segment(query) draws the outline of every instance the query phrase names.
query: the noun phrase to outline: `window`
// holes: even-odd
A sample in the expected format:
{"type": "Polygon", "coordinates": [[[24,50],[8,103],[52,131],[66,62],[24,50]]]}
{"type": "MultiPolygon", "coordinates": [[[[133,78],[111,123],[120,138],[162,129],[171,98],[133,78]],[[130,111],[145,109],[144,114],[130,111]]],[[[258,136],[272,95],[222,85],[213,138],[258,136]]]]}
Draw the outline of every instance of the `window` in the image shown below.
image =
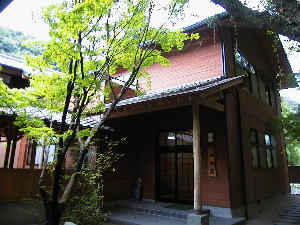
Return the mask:
{"type": "MultiPolygon", "coordinates": [[[[253,89],[254,84],[257,88],[258,84],[257,83],[256,70],[254,67],[242,53],[237,49],[235,49],[235,63],[236,75],[244,75],[247,77],[249,85],[248,88],[251,93],[254,93],[254,87],[253,89]]],[[[256,90],[255,92],[257,92],[256,90]]]]}
{"type": "Polygon", "coordinates": [[[32,140],[28,140],[27,143],[28,148],[27,152],[26,163],[28,166],[30,163],[30,157],[34,157],[34,164],[37,165],[41,165],[44,160],[45,160],[46,156],[46,151],[48,151],[48,156],[47,163],[50,163],[54,161],[55,159],[55,152],[56,146],[54,142],[48,145],[43,146],[42,141],[40,141],[37,143],[32,140]],[[33,150],[35,150],[35,153],[32,153],[33,150]],[[45,152],[44,150],[45,148],[45,152]],[[43,153],[44,151],[44,155],[43,153]]]}
{"type": "Polygon", "coordinates": [[[273,168],[273,156],[272,149],[271,140],[271,136],[269,134],[265,134],[264,136],[265,144],[266,157],[267,163],[267,167],[269,168],[273,168]]]}
{"type": "Polygon", "coordinates": [[[55,145],[46,145],[48,146],[37,145],[36,147],[35,164],[38,165],[42,164],[46,157],[46,151],[48,151],[49,152],[48,156],[47,163],[50,163],[54,161],[55,159],[55,145]],[[43,150],[44,147],[45,151],[43,151],[43,150]],[[44,154],[43,156],[43,152],[44,152],[44,154]]]}
{"type": "MultiPolygon", "coordinates": [[[[114,77],[112,77],[112,82],[123,86],[129,79],[131,74],[132,73],[125,73],[118,76],[114,77]]],[[[129,88],[133,89],[131,90],[136,90],[138,85],[137,80],[136,78],[132,84],[131,84],[129,88]]]]}
{"type": "Polygon", "coordinates": [[[265,99],[266,103],[269,103],[267,104],[272,105],[271,96],[271,91],[269,87],[265,87],[265,99]]]}
{"type": "Polygon", "coordinates": [[[258,131],[253,129],[251,131],[251,143],[252,159],[252,164],[254,168],[259,168],[260,166],[259,149],[258,135],[258,131]]]}
{"type": "Polygon", "coordinates": [[[182,146],[187,146],[192,145],[193,141],[192,131],[190,130],[183,130],[185,131],[171,132],[161,132],[159,136],[159,146],[163,147],[182,146]]]}
{"type": "Polygon", "coordinates": [[[276,139],[275,137],[270,135],[271,134],[264,133],[254,129],[251,129],[251,148],[252,160],[252,164],[254,168],[265,168],[269,169],[273,168],[277,168],[277,158],[276,143],[276,139]]]}

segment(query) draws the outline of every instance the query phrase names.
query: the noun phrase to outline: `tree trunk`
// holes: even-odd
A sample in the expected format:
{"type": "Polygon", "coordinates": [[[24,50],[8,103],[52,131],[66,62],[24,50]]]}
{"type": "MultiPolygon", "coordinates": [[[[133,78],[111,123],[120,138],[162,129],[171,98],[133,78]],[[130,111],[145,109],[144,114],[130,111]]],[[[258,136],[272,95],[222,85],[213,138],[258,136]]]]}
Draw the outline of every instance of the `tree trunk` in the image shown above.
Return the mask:
{"type": "Polygon", "coordinates": [[[46,220],[45,225],[59,225],[60,223],[61,218],[62,214],[64,211],[64,207],[61,207],[63,206],[57,204],[57,206],[55,207],[52,206],[52,203],[50,206],[45,208],[46,212],[45,213],[46,220]]]}

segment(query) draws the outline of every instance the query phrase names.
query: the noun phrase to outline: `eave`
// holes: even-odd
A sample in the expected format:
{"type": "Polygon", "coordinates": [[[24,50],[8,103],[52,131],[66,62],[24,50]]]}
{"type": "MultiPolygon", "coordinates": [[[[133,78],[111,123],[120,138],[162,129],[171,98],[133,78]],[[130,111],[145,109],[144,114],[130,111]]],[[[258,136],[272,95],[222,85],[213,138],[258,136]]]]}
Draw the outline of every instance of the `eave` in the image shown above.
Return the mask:
{"type": "Polygon", "coordinates": [[[222,102],[221,92],[228,89],[233,88],[238,88],[243,86],[245,79],[243,75],[238,77],[228,78],[221,77],[204,81],[173,88],[165,90],[158,92],[149,93],[145,95],[137,97],[127,99],[120,101],[111,116],[111,118],[128,116],[133,115],[167,109],[191,105],[194,103],[198,103],[209,108],[219,111],[224,112],[225,110],[224,104],[222,102]]]}

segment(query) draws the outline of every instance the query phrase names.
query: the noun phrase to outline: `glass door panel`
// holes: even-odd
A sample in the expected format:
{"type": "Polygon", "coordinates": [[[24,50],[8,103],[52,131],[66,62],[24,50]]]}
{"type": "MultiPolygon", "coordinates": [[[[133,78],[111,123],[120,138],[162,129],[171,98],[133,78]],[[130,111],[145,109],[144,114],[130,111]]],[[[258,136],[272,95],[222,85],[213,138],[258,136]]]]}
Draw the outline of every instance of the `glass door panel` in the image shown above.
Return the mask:
{"type": "Polygon", "coordinates": [[[193,198],[193,164],[192,141],[192,134],[191,130],[183,130],[185,131],[171,132],[164,132],[160,133],[159,138],[160,161],[159,178],[159,187],[158,193],[160,199],[165,200],[188,202],[192,202],[193,198]]]}

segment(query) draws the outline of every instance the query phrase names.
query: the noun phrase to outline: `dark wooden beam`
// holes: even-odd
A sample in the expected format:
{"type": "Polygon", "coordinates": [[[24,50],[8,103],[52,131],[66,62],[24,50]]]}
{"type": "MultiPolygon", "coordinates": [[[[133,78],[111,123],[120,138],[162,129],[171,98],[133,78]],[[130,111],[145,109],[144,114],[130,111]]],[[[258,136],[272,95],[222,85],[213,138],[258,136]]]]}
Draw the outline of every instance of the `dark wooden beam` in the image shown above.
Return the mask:
{"type": "Polygon", "coordinates": [[[35,162],[36,150],[36,144],[33,140],[29,145],[28,147],[30,151],[28,151],[30,154],[30,159],[29,163],[30,165],[30,169],[34,169],[35,162]]]}
{"type": "Polygon", "coordinates": [[[209,101],[220,100],[219,96],[216,94],[217,95],[212,95],[203,99],[199,98],[199,96],[190,96],[180,97],[176,99],[171,99],[170,101],[167,99],[163,99],[151,102],[147,102],[130,106],[125,107],[114,112],[113,113],[110,118],[115,118],[128,116],[140,114],[145,113],[174,108],[186,106],[192,104],[192,102],[196,102],[200,104],[205,101],[205,102],[209,101]]]}
{"type": "Polygon", "coordinates": [[[225,112],[225,108],[224,104],[222,104],[216,101],[215,101],[208,100],[206,101],[199,102],[199,104],[204,106],[208,108],[216,110],[216,111],[225,112]]]}
{"type": "Polygon", "coordinates": [[[11,146],[11,140],[10,138],[6,136],[6,143],[7,141],[5,156],[3,168],[8,168],[8,164],[10,152],[11,146]]]}

